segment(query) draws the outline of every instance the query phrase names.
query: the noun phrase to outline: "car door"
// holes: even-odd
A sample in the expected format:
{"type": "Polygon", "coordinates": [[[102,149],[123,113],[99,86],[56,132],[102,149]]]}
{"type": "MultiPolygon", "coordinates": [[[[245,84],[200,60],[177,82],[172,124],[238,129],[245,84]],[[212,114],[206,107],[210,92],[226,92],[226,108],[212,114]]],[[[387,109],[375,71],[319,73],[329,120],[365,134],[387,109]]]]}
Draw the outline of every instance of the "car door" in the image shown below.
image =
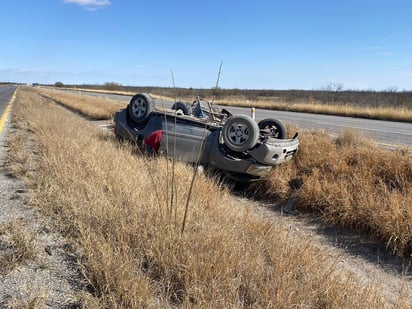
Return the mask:
{"type": "Polygon", "coordinates": [[[163,136],[162,145],[166,150],[169,157],[173,157],[180,161],[194,163],[201,161],[202,157],[204,157],[205,141],[210,133],[209,129],[207,127],[206,123],[199,122],[192,120],[184,119],[184,117],[167,117],[166,121],[164,121],[162,126],[163,136]]]}

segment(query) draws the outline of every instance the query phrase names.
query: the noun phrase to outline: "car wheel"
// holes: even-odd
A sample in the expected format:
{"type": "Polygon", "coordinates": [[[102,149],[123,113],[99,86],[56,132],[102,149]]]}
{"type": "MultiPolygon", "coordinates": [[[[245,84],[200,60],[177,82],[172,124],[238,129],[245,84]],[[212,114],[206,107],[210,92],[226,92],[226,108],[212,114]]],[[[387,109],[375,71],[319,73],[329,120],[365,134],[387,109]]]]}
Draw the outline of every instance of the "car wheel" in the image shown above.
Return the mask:
{"type": "Polygon", "coordinates": [[[154,107],[154,103],[150,96],[147,94],[144,93],[140,94],[136,94],[131,100],[128,106],[128,113],[132,121],[136,123],[137,124],[143,124],[147,121],[149,114],[153,111],[154,107]]]}
{"type": "Polygon", "coordinates": [[[266,136],[275,138],[280,139],[285,139],[287,135],[287,131],[285,125],[280,121],[276,119],[263,119],[265,120],[261,120],[258,124],[258,126],[263,135],[266,136]]]}
{"type": "Polygon", "coordinates": [[[249,149],[254,147],[258,141],[259,135],[259,128],[255,121],[251,117],[244,115],[239,115],[231,117],[227,120],[223,126],[222,130],[223,140],[228,148],[234,151],[241,152],[249,149]]]}
{"type": "Polygon", "coordinates": [[[176,111],[176,113],[180,113],[186,115],[191,115],[191,109],[190,104],[189,104],[182,102],[177,102],[172,105],[171,109],[176,111]]]}

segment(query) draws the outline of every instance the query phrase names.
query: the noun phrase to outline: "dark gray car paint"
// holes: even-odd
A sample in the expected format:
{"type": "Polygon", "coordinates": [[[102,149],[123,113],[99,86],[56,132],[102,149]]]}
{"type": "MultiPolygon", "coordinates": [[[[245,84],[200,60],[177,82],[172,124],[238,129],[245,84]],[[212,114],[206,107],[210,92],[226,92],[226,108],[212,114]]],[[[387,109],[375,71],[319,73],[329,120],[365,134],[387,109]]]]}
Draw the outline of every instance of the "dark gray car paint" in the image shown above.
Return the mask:
{"type": "Polygon", "coordinates": [[[209,122],[205,119],[199,119],[189,116],[178,116],[173,113],[155,111],[150,114],[147,122],[144,126],[139,127],[130,120],[126,108],[116,112],[114,119],[115,123],[115,132],[116,136],[141,143],[146,136],[155,131],[161,129],[163,134],[162,141],[159,151],[184,162],[193,163],[198,163],[204,166],[213,168],[224,171],[238,180],[247,181],[258,179],[259,177],[267,175],[273,165],[279,164],[291,158],[297,150],[299,143],[298,139],[288,140],[266,139],[264,143],[260,143],[247,153],[234,153],[226,148],[221,141],[221,125],[215,125],[209,122]],[[264,157],[267,152],[266,147],[271,147],[271,145],[279,148],[278,162],[270,157],[270,165],[261,163],[250,155],[260,156],[264,157]]]}

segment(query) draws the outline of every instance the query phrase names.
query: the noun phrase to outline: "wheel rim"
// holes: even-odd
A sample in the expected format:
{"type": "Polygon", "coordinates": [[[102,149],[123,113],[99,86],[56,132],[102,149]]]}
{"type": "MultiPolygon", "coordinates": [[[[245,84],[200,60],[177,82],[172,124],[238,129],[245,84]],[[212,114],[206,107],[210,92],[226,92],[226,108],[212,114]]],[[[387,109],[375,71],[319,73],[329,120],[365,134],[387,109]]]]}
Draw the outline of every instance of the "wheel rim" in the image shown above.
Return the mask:
{"type": "Polygon", "coordinates": [[[141,98],[137,98],[133,103],[132,107],[132,111],[134,115],[136,115],[137,118],[141,118],[145,115],[147,107],[146,102],[145,100],[141,98]]]}
{"type": "Polygon", "coordinates": [[[230,140],[232,144],[239,146],[244,144],[250,137],[250,130],[246,123],[237,123],[232,124],[229,128],[228,133],[228,135],[230,140]]]}

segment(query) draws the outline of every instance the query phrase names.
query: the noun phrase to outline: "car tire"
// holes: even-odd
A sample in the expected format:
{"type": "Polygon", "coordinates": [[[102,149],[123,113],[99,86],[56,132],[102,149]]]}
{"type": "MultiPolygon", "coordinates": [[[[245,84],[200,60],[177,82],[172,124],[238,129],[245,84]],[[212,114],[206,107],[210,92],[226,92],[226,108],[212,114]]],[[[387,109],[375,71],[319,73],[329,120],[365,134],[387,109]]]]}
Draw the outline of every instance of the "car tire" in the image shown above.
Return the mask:
{"type": "Polygon", "coordinates": [[[150,114],[154,109],[154,103],[152,99],[148,94],[143,93],[134,95],[129,104],[127,110],[128,108],[128,114],[131,120],[135,123],[139,125],[143,125],[147,121],[150,114]]]}
{"type": "Polygon", "coordinates": [[[256,122],[250,117],[246,115],[237,115],[227,119],[222,129],[222,134],[223,140],[226,146],[231,150],[238,152],[242,152],[252,148],[256,145],[259,137],[259,128],[256,122]]]}
{"type": "Polygon", "coordinates": [[[178,113],[180,112],[185,115],[191,115],[191,108],[190,104],[182,102],[177,102],[172,105],[171,109],[176,111],[176,113],[178,113]]]}
{"type": "Polygon", "coordinates": [[[264,136],[266,136],[275,138],[280,139],[285,139],[287,135],[287,131],[285,125],[280,121],[276,119],[269,118],[267,119],[261,120],[258,124],[258,126],[264,136]]]}

